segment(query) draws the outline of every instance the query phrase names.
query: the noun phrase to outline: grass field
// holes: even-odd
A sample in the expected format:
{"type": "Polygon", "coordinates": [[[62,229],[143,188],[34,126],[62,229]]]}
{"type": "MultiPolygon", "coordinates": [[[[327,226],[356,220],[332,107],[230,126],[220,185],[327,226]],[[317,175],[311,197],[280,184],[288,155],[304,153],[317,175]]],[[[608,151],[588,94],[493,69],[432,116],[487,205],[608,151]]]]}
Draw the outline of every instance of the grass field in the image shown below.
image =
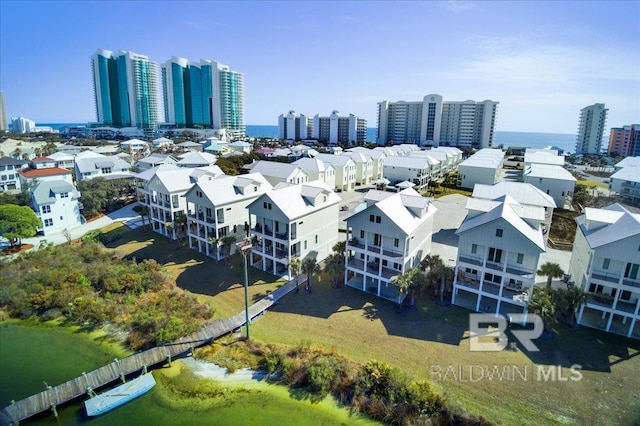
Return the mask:
{"type": "MultiPolygon", "coordinates": [[[[362,362],[375,358],[390,363],[418,379],[428,379],[455,404],[476,415],[481,415],[498,424],[638,424],[640,417],[640,342],[586,328],[571,331],[559,325],[554,327],[554,338],[535,341],[541,352],[525,352],[521,349],[510,349],[499,352],[470,352],[468,340],[468,309],[439,306],[426,296],[420,296],[418,312],[400,314],[393,303],[347,287],[332,289],[324,275],[314,285],[314,293],[291,293],[253,324],[252,334],[257,340],[295,345],[304,342],[322,345],[362,362]],[[560,366],[562,380],[548,381],[537,377],[537,366],[560,366]],[[582,365],[579,375],[573,374],[569,369],[574,364],[582,365]],[[501,374],[488,375],[495,369],[501,374]]],[[[237,259],[227,267],[152,232],[136,230],[125,233],[110,245],[123,253],[141,258],[154,258],[175,275],[179,286],[199,294],[215,307],[219,316],[235,314],[243,309],[242,268],[237,259]]],[[[251,296],[254,300],[282,283],[273,277],[250,268],[251,296]]]]}

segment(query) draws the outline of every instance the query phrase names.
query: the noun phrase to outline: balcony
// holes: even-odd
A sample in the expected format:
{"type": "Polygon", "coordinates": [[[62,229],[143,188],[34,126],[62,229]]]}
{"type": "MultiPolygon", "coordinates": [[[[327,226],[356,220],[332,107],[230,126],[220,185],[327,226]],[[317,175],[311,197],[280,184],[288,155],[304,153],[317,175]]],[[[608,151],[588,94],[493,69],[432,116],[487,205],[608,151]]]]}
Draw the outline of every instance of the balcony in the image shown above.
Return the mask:
{"type": "Polygon", "coordinates": [[[620,278],[619,274],[612,273],[604,271],[599,271],[595,270],[591,273],[592,278],[596,279],[613,283],[618,283],[620,278]]]}
{"type": "Polygon", "coordinates": [[[275,238],[283,240],[288,240],[288,233],[280,233],[276,232],[275,234],[275,238]]]}
{"type": "Polygon", "coordinates": [[[482,284],[482,291],[486,293],[497,295],[501,294],[500,293],[500,284],[493,283],[486,281],[482,284]]]}
{"type": "Polygon", "coordinates": [[[404,257],[404,254],[400,251],[384,247],[382,249],[382,255],[393,258],[400,259],[404,257]]]}
{"type": "Polygon", "coordinates": [[[520,267],[522,266],[517,265],[513,265],[507,264],[506,271],[507,273],[525,278],[534,278],[535,275],[535,271],[530,270],[520,267]]]}
{"type": "Polygon", "coordinates": [[[612,309],[613,303],[614,298],[610,296],[598,293],[594,294],[587,294],[587,304],[595,305],[599,307],[603,307],[608,309],[612,309]]]}
{"type": "Polygon", "coordinates": [[[491,269],[499,271],[503,271],[504,267],[504,264],[500,263],[494,262],[487,260],[486,263],[486,267],[491,269]]]}
{"type": "Polygon", "coordinates": [[[460,254],[458,259],[462,262],[478,266],[482,266],[483,265],[482,258],[476,256],[465,254],[460,254]]]}
{"type": "Polygon", "coordinates": [[[619,299],[616,306],[616,310],[629,313],[635,313],[636,305],[636,303],[625,301],[619,299]]]}
{"type": "Polygon", "coordinates": [[[470,280],[467,280],[463,278],[459,275],[457,279],[455,284],[459,286],[461,286],[473,289],[477,291],[478,289],[479,291],[479,281],[468,279],[470,280]]]}
{"type": "Polygon", "coordinates": [[[624,277],[622,281],[624,285],[640,288],[640,278],[636,278],[636,279],[628,277],[624,277]]]}

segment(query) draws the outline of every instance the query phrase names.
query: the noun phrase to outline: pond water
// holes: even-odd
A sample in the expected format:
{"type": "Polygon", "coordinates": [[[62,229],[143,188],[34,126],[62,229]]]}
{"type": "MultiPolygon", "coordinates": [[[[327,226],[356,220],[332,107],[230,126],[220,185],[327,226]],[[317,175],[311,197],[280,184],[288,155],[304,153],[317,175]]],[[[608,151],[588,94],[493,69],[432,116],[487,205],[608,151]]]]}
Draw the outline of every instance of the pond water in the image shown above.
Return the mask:
{"type": "MultiPolygon", "coordinates": [[[[283,386],[258,382],[247,385],[218,386],[206,379],[198,379],[182,366],[180,361],[175,361],[173,367],[154,371],[157,384],[150,392],[104,415],[94,418],[87,418],[81,401],[59,408],[59,418],[54,417],[50,412],[21,424],[54,425],[85,425],[151,424],[155,426],[170,425],[274,425],[293,424],[298,425],[377,424],[369,420],[353,416],[345,409],[339,407],[333,399],[328,398],[315,403],[283,386]],[[218,396],[212,397],[206,392],[212,388],[220,390],[218,396]]],[[[54,386],[98,367],[118,357],[122,357],[124,352],[116,346],[83,332],[78,332],[68,328],[3,322],[0,326],[0,404],[3,409],[12,400],[18,400],[44,389],[45,383],[54,386]]]]}

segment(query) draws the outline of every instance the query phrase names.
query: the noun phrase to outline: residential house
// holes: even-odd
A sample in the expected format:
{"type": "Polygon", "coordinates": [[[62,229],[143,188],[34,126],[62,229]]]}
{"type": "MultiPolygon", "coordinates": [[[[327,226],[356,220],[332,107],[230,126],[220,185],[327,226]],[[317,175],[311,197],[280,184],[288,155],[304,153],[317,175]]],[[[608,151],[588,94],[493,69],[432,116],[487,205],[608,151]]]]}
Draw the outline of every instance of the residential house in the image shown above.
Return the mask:
{"type": "Polygon", "coordinates": [[[85,151],[78,154],[75,158],[75,166],[76,180],[78,181],[100,177],[107,179],[131,178],[133,175],[130,171],[130,165],[125,161],[115,156],[107,156],[91,151],[85,151]]]}
{"type": "Polygon", "coordinates": [[[75,156],[68,153],[62,152],[56,152],[47,156],[52,159],[53,159],[58,167],[64,168],[69,170],[73,170],[75,163],[75,156]]]}
{"type": "Polygon", "coordinates": [[[455,269],[452,303],[476,311],[505,314],[526,312],[527,306],[533,291],[540,254],[546,251],[545,240],[542,229],[545,216],[543,207],[520,204],[507,194],[494,200],[469,198],[467,202],[467,216],[456,232],[459,238],[457,261],[455,269]]]}
{"type": "Polygon", "coordinates": [[[80,213],[81,205],[79,202],[80,194],[73,184],[66,180],[62,179],[45,180],[38,183],[30,190],[32,203],[32,207],[36,214],[41,220],[43,225],[42,229],[45,235],[57,233],[72,229],[81,225],[84,220],[80,213]]]}
{"type": "Polygon", "coordinates": [[[179,160],[168,154],[154,153],[150,155],[137,161],[134,167],[135,172],[139,173],[157,166],[164,164],[176,164],[179,160]]]}
{"type": "Polygon", "coordinates": [[[22,188],[32,186],[40,182],[48,181],[63,180],[73,185],[72,173],[68,170],[57,166],[55,161],[48,157],[36,157],[29,163],[29,167],[23,168],[17,172],[20,177],[20,184],[22,188]]]}
{"type": "Polygon", "coordinates": [[[423,158],[427,159],[429,163],[430,173],[430,179],[432,180],[436,179],[440,177],[444,174],[443,170],[443,166],[440,161],[433,156],[429,151],[421,150],[414,150],[407,155],[410,157],[423,158]]]}
{"type": "Polygon", "coordinates": [[[346,268],[345,284],[377,295],[389,299],[398,300],[399,288],[393,283],[394,279],[411,268],[416,267],[425,256],[430,253],[433,228],[433,221],[436,209],[430,199],[423,197],[413,189],[406,189],[398,193],[370,190],[365,197],[366,208],[361,210],[346,218],[347,227],[346,268]]]}
{"type": "Polygon", "coordinates": [[[564,208],[565,203],[570,203],[573,195],[576,179],[568,170],[561,166],[532,163],[524,168],[524,182],[529,183],[552,197],[559,208],[564,208]]]}
{"type": "Polygon", "coordinates": [[[315,158],[331,165],[336,169],[336,191],[350,191],[355,189],[356,181],[356,165],[354,161],[351,157],[343,155],[323,154],[318,154],[315,158]]]}
{"type": "Polygon", "coordinates": [[[458,171],[457,186],[472,189],[475,184],[483,184],[492,185],[496,183],[500,180],[500,174],[504,161],[504,151],[497,149],[484,148],[479,151],[460,163],[458,166],[458,171]]]}
{"type": "Polygon", "coordinates": [[[347,151],[354,152],[358,152],[362,153],[371,158],[372,164],[372,169],[371,182],[384,178],[383,171],[384,161],[388,155],[382,150],[370,149],[363,147],[355,147],[350,149],[347,151]]]}
{"type": "Polygon", "coordinates": [[[473,192],[473,198],[488,200],[494,200],[506,195],[508,195],[522,205],[529,206],[536,206],[544,208],[545,215],[545,219],[543,223],[543,234],[547,237],[550,229],[554,210],[557,206],[553,198],[531,184],[520,182],[505,182],[497,183],[493,185],[475,184],[473,192]]]}
{"type": "Polygon", "coordinates": [[[239,152],[243,154],[249,154],[253,149],[253,144],[247,142],[241,141],[236,141],[228,144],[229,148],[237,152],[239,152]]]}
{"type": "Polygon", "coordinates": [[[431,177],[432,171],[431,172],[432,160],[426,157],[398,156],[392,156],[385,159],[383,170],[384,177],[390,181],[392,185],[405,181],[411,182],[419,189],[426,187],[431,177]]]}
{"type": "Polygon", "coordinates": [[[579,324],[635,338],[640,338],[640,214],[633,212],[619,204],[614,204],[602,209],[585,207],[584,214],[575,219],[578,225],[574,241],[569,270],[569,280],[587,293],[587,300],[579,309],[577,319],[579,324]]]}
{"type": "Polygon", "coordinates": [[[212,166],[217,162],[217,157],[213,155],[206,152],[188,152],[183,154],[179,155],[179,159],[177,163],[176,163],[178,167],[185,168],[194,168],[212,166]]]}
{"type": "Polygon", "coordinates": [[[10,157],[0,157],[0,191],[20,191],[22,188],[18,171],[22,169],[29,162],[25,160],[17,160],[10,157]]]}
{"type": "Polygon", "coordinates": [[[633,205],[637,205],[640,206],[640,157],[628,157],[615,165],[616,171],[610,178],[609,189],[613,192],[617,193],[620,197],[624,198],[633,205]]]}
{"type": "Polygon", "coordinates": [[[152,145],[153,149],[159,149],[165,147],[169,148],[173,147],[174,143],[171,139],[165,137],[162,137],[155,139],[152,141],[152,145]]]}
{"type": "Polygon", "coordinates": [[[294,184],[307,183],[310,179],[310,174],[299,166],[295,164],[275,162],[273,161],[260,160],[252,164],[250,169],[252,173],[259,173],[263,175],[272,186],[274,186],[281,182],[294,184]]]}
{"type": "Polygon", "coordinates": [[[254,242],[250,257],[251,265],[276,275],[285,275],[293,277],[288,265],[293,257],[305,258],[310,257],[321,263],[332,253],[332,248],[338,241],[339,204],[342,199],[320,180],[296,185],[282,183],[262,195],[248,206],[251,222],[251,235],[254,242]]]}
{"type": "Polygon", "coordinates": [[[372,183],[373,171],[373,161],[370,155],[367,154],[360,151],[347,151],[340,155],[350,157],[354,162],[356,166],[356,185],[368,185],[372,183]]]}
{"type": "Polygon", "coordinates": [[[319,180],[325,183],[330,188],[335,188],[336,174],[335,168],[333,166],[315,158],[301,158],[293,163],[291,163],[299,167],[309,174],[309,181],[319,180]]]}
{"type": "Polygon", "coordinates": [[[230,253],[225,252],[221,239],[227,236],[234,236],[238,242],[247,235],[248,227],[251,222],[247,206],[272,187],[260,173],[252,173],[235,177],[223,175],[213,179],[200,179],[184,195],[188,208],[188,219],[189,247],[195,249],[199,252],[216,259],[220,259],[235,252],[235,245],[230,248],[230,253]]]}

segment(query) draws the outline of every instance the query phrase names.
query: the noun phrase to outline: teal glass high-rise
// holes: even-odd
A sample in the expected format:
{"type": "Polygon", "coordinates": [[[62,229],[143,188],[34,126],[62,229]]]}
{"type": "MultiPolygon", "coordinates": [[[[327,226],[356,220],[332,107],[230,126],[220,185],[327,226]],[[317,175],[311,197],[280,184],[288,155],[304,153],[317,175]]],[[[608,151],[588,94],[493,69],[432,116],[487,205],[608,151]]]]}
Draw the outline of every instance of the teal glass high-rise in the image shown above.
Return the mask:
{"type": "Polygon", "coordinates": [[[158,65],[154,62],[150,61],[148,57],[131,52],[123,51],[116,53],[100,48],[92,57],[92,65],[97,121],[107,126],[122,127],[137,127],[145,129],[152,129],[157,126],[159,115],[159,96],[158,65]]]}
{"type": "Polygon", "coordinates": [[[186,58],[173,57],[162,65],[163,95],[165,106],[165,121],[179,128],[225,128],[228,134],[239,136],[245,136],[244,111],[244,76],[215,61],[202,60],[198,63],[191,63],[186,58]]]}

